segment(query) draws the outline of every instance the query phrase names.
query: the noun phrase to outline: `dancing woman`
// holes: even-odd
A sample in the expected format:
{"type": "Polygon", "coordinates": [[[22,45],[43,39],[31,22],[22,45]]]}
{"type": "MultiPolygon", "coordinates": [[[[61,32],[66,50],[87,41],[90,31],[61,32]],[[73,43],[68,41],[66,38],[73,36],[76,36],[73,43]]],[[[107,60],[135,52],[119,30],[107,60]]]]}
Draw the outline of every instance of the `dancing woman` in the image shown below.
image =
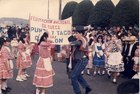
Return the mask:
{"type": "Polygon", "coordinates": [[[108,71],[112,72],[109,74],[107,74],[111,76],[112,73],[113,77],[113,83],[116,83],[117,81],[118,73],[124,71],[124,64],[122,62],[122,55],[121,54],[122,46],[120,42],[117,38],[116,35],[112,35],[110,44],[109,44],[108,48],[107,52],[108,50],[107,54],[108,60],[106,66],[107,71],[108,71]]]}
{"type": "Polygon", "coordinates": [[[52,61],[51,52],[51,47],[53,47],[51,43],[48,39],[48,34],[45,32],[41,37],[39,43],[38,42],[39,48],[39,58],[36,65],[36,68],[33,81],[33,85],[37,86],[36,87],[36,94],[41,94],[39,93],[44,94],[45,94],[45,92],[46,88],[54,86],[53,85],[53,77],[55,73],[54,72],[52,68],[52,63],[51,65],[52,61]]]}

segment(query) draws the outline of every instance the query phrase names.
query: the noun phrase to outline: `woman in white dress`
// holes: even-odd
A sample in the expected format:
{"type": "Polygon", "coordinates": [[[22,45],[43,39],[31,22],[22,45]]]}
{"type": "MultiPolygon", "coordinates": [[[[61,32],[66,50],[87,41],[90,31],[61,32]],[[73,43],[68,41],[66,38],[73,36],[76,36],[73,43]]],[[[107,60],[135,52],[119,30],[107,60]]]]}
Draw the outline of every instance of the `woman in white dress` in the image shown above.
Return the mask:
{"type": "Polygon", "coordinates": [[[110,44],[109,45],[107,50],[107,54],[108,60],[106,66],[106,70],[111,72],[111,74],[108,74],[111,76],[112,73],[113,77],[113,83],[116,83],[117,81],[117,79],[118,73],[124,71],[124,64],[122,62],[122,57],[121,52],[122,48],[121,41],[118,40],[116,36],[117,35],[112,35],[110,44]]]}

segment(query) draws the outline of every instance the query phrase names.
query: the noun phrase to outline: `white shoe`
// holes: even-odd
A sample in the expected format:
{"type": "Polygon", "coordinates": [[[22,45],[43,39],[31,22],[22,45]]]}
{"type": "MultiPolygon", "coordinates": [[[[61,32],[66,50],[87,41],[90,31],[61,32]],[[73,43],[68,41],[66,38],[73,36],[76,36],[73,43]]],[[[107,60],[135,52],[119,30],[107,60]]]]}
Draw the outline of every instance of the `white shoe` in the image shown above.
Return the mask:
{"type": "Polygon", "coordinates": [[[98,71],[98,75],[101,75],[100,71],[98,71]]]}
{"type": "Polygon", "coordinates": [[[26,76],[25,75],[21,75],[21,79],[23,80],[27,80],[26,76]]]}
{"type": "Polygon", "coordinates": [[[81,73],[83,76],[84,72],[84,71],[82,71],[81,73]]]}
{"type": "Polygon", "coordinates": [[[24,81],[23,78],[22,80],[20,76],[17,76],[16,81],[24,81]]]}
{"type": "Polygon", "coordinates": [[[90,75],[90,71],[87,71],[87,75],[90,75]]]}
{"type": "Polygon", "coordinates": [[[113,83],[117,83],[116,79],[114,77],[113,82],[113,83]]]}
{"type": "Polygon", "coordinates": [[[27,74],[25,74],[26,77],[31,77],[27,74]]]}
{"type": "Polygon", "coordinates": [[[106,74],[105,73],[105,71],[102,71],[102,75],[106,74]]]}
{"type": "Polygon", "coordinates": [[[96,71],[92,74],[95,76],[96,75],[96,71]]]}
{"type": "Polygon", "coordinates": [[[39,94],[40,92],[40,90],[38,89],[36,89],[36,94],[39,94]]]}
{"type": "Polygon", "coordinates": [[[0,94],[3,94],[2,91],[3,90],[0,90],[0,94]]]}

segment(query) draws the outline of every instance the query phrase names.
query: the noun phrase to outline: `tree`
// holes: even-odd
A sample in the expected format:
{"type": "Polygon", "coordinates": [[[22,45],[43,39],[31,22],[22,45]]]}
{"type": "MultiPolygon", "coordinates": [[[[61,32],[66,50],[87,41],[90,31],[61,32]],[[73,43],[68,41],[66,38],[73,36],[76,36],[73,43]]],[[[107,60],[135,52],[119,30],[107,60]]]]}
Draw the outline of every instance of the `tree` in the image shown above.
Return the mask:
{"type": "Polygon", "coordinates": [[[116,6],[115,11],[114,9],[114,13],[111,20],[111,26],[126,26],[126,27],[130,26],[134,26],[136,23],[138,26],[139,22],[139,1],[137,0],[120,0],[120,1],[116,6]]]}
{"type": "Polygon", "coordinates": [[[87,25],[88,20],[91,8],[93,7],[93,3],[89,0],[84,0],[78,4],[73,14],[72,18],[73,22],[73,26],[83,26],[87,25]]]}
{"type": "Polygon", "coordinates": [[[62,18],[61,16],[62,20],[68,18],[72,16],[74,12],[76,7],[78,4],[78,3],[74,1],[71,1],[67,3],[64,8],[62,14],[62,18]]]}
{"type": "Polygon", "coordinates": [[[88,24],[92,24],[90,25],[100,27],[105,27],[109,26],[111,17],[112,17],[113,13],[115,7],[111,0],[101,0],[97,2],[95,6],[91,11],[91,12],[90,16],[88,20],[88,24]]]}

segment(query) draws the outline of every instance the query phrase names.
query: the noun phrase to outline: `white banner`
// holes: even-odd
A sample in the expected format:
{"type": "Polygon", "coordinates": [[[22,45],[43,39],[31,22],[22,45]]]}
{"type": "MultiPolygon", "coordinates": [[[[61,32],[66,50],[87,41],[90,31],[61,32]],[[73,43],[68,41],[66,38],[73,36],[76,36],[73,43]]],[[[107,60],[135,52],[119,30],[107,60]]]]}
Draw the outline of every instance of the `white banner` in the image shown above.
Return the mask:
{"type": "Polygon", "coordinates": [[[72,28],[72,18],[69,18],[65,20],[55,20],[45,19],[33,16],[30,16],[30,41],[33,42],[37,43],[38,42],[41,35],[46,31],[47,31],[49,35],[49,39],[53,41],[55,43],[53,44],[64,45],[69,44],[68,39],[68,38],[71,34],[72,28]]]}

